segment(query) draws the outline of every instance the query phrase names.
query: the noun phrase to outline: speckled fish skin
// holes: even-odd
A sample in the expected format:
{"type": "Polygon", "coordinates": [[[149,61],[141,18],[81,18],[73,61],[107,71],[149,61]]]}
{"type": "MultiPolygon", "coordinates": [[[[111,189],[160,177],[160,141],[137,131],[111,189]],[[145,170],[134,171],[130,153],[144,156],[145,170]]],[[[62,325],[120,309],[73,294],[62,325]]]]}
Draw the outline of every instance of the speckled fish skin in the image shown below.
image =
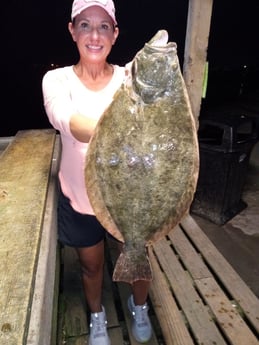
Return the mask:
{"type": "Polygon", "coordinates": [[[116,94],[113,101],[98,123],[89,145],[86,161],[85,176],[86,186],[90,201],[97,217],[106,229],[115,237],[124,242],[124,248],[115,265],[113,276],[113,281],[121,281],[132,283],[137,280],[152,280],[152,271],[146,253],[146,247],[168,233],[181,219],[189,209],[195,192],[198,174],[199,159],[197,133],[187,93],[180,69],[177,54],[176,44],[172,42],[167,43],[169,34],[164,30],[160,30],[136,55],[130,64],[131,68],[128,76],[123,84],[116,94]]]}

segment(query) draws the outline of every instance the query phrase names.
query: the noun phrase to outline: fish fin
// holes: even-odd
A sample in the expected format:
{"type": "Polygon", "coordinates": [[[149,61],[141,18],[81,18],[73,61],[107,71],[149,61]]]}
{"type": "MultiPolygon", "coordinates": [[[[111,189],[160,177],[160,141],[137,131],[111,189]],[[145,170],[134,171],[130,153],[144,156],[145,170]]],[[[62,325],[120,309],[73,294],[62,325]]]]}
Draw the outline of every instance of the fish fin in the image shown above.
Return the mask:
{"type": "Polygon", "coordinates": [[[113,277],[112,276],[113,281],[122,281],[131,284],[138,280],[142,280],[151,281],[152,279],[152,271],[148,256],[146,254],[141,256],[137,261],[135,256],[131,254],[133,253],[127,252],[122,252],[119,256],[117,260],[114,268],[113,277]]]}

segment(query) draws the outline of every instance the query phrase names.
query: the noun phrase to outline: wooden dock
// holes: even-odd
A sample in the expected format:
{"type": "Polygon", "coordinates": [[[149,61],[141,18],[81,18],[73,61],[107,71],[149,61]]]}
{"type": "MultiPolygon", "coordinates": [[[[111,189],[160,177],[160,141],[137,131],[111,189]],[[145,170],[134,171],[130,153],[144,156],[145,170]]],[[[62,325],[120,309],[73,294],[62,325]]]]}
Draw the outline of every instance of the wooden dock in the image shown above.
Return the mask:
{"type": "MultiPolygon", "coordinates": [[[[149,253],[154,276],[150,291],[149,301],[151,309],[150,314],[154,331],[153,338],[146,344],[153,345],[259,345],[259,300],[248,287],[211,242],[189,214],[182,221],[179,226],[174,229],[163,239],[150,248],[149,253]]],[[[61,295],[61,314],[59,329],[59,345],[65,343],[69,345],[75,344],[80,345],[85,343],[89,331],[88,328],[87,311],[84,301],[81,287],[78,262],[73,250],[64,247],[63,252],[64,271],[63,288],[61,295]]],[[[132,337],[130,329],[130,320],[126,304],[130,291],[128,286],[123,283],[112,283],[111,278],[114,263],[116,259],[116,246],[111,242],[107,242],[107,263],[105,271],[104,294],[103,298],[108,320],[109,332],[113,345],[134,345],[138,344],[132,337]]]]}
{"type": "Polygon", "coordinates": [[[151,299],[162,329],[166,344],[183,345],[203,344],[240,345],[259,345],[259,300],[207,237],[189,214],[181,222],[166,238],[156,243],[150,252],[150,257],[154,272],[154,279],[151,289],[151,299]]]}
{"type": "MultiPolygon", "coordinates": [[[[59,138],[53,130],[31,130],[19,132],[7,142],[0,140],[0,172],[0,232],[1,236],[0,251],[0,345],[85,345],[89,332],[89,313],[83,297],[78,259],[72,249],[59,247],[56,236],[57,174],[59,164],[60,146],[59,138]]],[[[154,333],[147,345],[259,345],[259,300],[227,261],[220,253],[189,214],[168,235],[148,249],[153,271],[153,279],[149,295],[150,315],[154,333]]],[[[108,329],[113,345],[137,345],[131,334],[131,321],[126,305],[130,290],[128,284],[112,282],[111,277],[118,252],[115,244],[107,239],[103,303],[106,309],[108,321],[108,329]]]]}

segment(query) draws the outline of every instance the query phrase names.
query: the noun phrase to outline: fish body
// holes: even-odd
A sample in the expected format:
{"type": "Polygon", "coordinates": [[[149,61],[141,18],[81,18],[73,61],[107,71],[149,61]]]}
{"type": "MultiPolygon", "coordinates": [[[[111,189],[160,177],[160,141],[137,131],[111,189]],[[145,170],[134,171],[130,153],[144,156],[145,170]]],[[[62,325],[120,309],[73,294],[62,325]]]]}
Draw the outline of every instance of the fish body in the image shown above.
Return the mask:
{"type": "Polygon", "coordinates": [[[129,65],[130,69],[127,78],[115,95],[113,101],[101,118],[90,141],[86,158],[85,177],[87,192],[97,218],[114,237],[124,242],[124,248],[115,265],[113,276],[113,281],[123,281],[131,283],[139,279],[152,280],[152,271],[146,253],[146,247],[165,235],[177,224],[188,210],[192,202],[197,183],[199,160],[197,134],[188,96],[179,65],[176,44],[168,41],[168,33],[161,29],[136,55],[129,65]]]}

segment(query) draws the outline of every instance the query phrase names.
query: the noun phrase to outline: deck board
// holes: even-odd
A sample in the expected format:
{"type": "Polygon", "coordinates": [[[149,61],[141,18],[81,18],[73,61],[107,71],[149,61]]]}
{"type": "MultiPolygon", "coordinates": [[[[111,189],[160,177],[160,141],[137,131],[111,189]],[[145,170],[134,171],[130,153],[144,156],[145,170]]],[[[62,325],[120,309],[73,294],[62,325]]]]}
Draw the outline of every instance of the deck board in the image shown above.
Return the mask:
{"type": "Polygon", "coordinates": [[[181,308],[195,337],[200,344],[208,345],[214,343],[218,345],[224,345],[225,342],[214,323],[213,323],[207,309],[194,286],[188,274],[180,264],[178,259],[170,248],[170,243],[164,239],[163,239],[154,245],[154,252],[159,261],[160,264],[167,277],[176,299],[181,306],[181,308]]]}
{"type": "Polygon", "coordinates": [[[168,235],[153,245],[149,250],[154,273],[154,278],[151,287],[152,301],[158,300],[158,306],[154,303],[155,308],[162,330],[167,345],[183,345],[185,340],[180,336],[184,330],[189,334],[191,344],[213,344],[238,345],[245,344],[254,345],[259,344],[259,337],[258,326],[259,300],[199,227],[190,215],[187,215],[168,235]],[[184,316],[184,327],[180,316],[182,312],[184,316]],[[172,305],[168,311],[168,305],[171,301],[172,305]],[[167,294],[164,300],[162,294],[167,294]],[[165,316],[171,321],[165,321],[165,316]],[[180,324],[176,323],[180,317],[180,324]]]}
{"type": "Polygon", "coordinates": [[[60,160],[61,144],[59,134],[56,137],[48,186],[46,202],[44,215],[42,223],[42,229],[37,267],[35,278],[35,283],[32,301],[30,320],[26,345],[37,345],[41,344],[48,345],[52,345],[56,344],[57,330],[57,318],[58,300],[59,288],[60,266],[60,256],[59,247],[57,243],[57,199],[58,181],[57,177],[60,160]]]}
{"type": "Polygon", "coordinates": [[[45,208],[46,197],[55,139],[55,130],[27,130],[18,132],[12,142],[2,153],[0,157],[0,234],[1,238],[0,249],[0,345],[10,345],[25,344],[27,336],[34,285],[35,275],[42,228],[42,221],[45,208]]]}
{"type": "Polygon", "coordinates": [[[240,307],[243,311],[249,321],[259,335],[259,300],[252,291],[228,262],[208,238],[191,216],[188,216],[183,219],[181,223],[186,232],[206,262],[217,278],[240,307]]]}
{"type": "Polygon", "coordinates": [[[62,256],[65,263],[63,273],[63,293],[64,291],[63,307],[65,311],[64,328],[66,334],[66,338],[71,338],[80,336],[88,333],[88,325],[86,317],[86,309],[85,302],[81,285],[80,269],[78,260],[75,252],[73,249],[67,248],[68,249],[62,250],[63,254],[62,256]]]}
{"type": "MultiPolygon", "coordinates": [[[[246,341],[250,344],[257,344],[257,341],[246,324],[237,311],[237,308],[233,305],[233,301],[228,297],[226,295],[215,279],[211,271],[202,258],[205,249],[204,248],[201,254],[196,251],[186,237],[180,227],[177,227],[168,235],[182,261],[190,273],[201,295],[203,296],[205,303],[209,306],[212,313],[222,331],[232,344],[241,344],[246,341]]],[[[218,260],[225,261],[224,257],[218,257],[218,260]]],[[[228,289],[231,292],[233,285],[228,289]]],[[[209,248],[207,244],[205,248],[209,248]]],[[[213,249],[211,246],[211,252],[213,249]]]]}
{"type": "Polygon", "coordinates": [[[150,288],[150,294],[152,302],[161,326],[166,344],[185,345],[193,345],[192,337],[186,328],[184,316],[178,308],[177,304],[173,296],[165,275],[159,268],[158,262],[156,260],[154,254],[151,249],[149,252],[150,261],[153,268],[153,282],[150,288]]]}
{"type": "Polygon", "coordinates": [[[250,329],[227,297],[223,292],[217,283],[214,278],[205,278],[195,282],[199,290],[213,314],[224,334],[231,344],[236,345],[244,344],[255,345],[259,343],[253,334],[250,329]]]}

